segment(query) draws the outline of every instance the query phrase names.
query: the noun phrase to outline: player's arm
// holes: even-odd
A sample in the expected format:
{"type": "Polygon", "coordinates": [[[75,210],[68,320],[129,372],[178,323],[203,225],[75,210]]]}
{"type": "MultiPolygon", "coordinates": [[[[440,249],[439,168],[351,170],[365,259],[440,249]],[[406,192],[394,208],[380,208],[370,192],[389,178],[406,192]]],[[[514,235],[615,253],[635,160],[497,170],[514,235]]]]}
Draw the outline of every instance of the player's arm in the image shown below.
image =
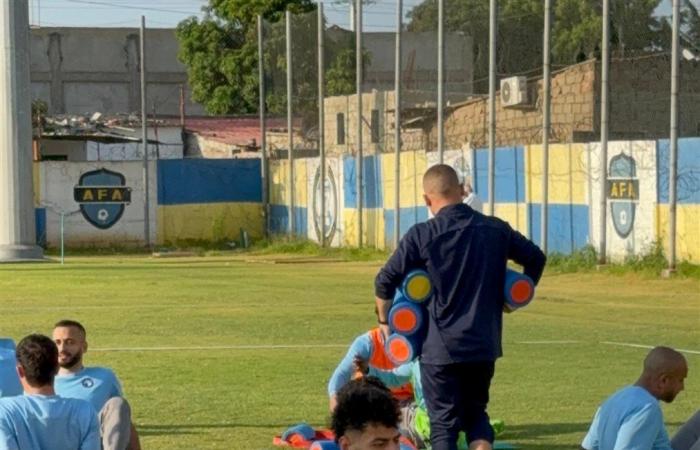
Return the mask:
{"type": "Polygon", "coordinates": [[[408,363],[395,368],[391,370],[383,370],[369,367],[368,374],[376,377],[389,388],[393,388],[402,386],[410,382],[411,380],[412,363],[408,363]]]}
{"type": "Polygon", "coordinates": [[[394,252],[385,265],[379,272],[375,279],[375,301],[377,309],[378,320],[381,328],[385,336],[389,336],[388,315],[396,290],[410,270],[423,266],[423,259],[420,252],[419,239],[419,229],[414,225],[401,240],[398,247],[394,252]]]}
{"type": "Polygon", "coordinates": [[[508,258],[523,266],[523,272],[528,276],[537,284],[542,276],[546,262],[546,256],[538,246],[515,230],[510,229],[510,234],[508,253],[508,258]]]}
{"type": "Polygon", "coordinates": [[[354,372],[354,360],[357,356],[367,361],[370,357],[372,352],[372,344],[368,334],[366,333],[355,339],[348,351],[335,370],[329,381],[328,387],[329,401],[329,407],[332,412],[335,408],[336,402],[336,393],[347,383],[351,380],[354,372]]]}

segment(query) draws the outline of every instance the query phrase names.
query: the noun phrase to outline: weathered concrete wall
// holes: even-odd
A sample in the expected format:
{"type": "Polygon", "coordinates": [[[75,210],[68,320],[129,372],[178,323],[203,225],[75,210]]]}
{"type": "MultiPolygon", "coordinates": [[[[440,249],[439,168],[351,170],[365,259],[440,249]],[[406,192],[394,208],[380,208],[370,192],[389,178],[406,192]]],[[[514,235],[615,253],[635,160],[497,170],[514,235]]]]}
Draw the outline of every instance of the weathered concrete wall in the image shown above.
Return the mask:
{"type": "MultiPolygon", "coordinates": [[[[437,91],[437,32],[403,32],[402,37],[402,75],[405,89],[437,91]]],[[[473,93],[473,39],[461,33],[445,33],[445,92],[473,93]]],[[[394,86],[394,69],[395,41],[396,37],[394,33],[365,33],[364,45],[370,57],[366,70],[364,82],[367,86],[379,90],[392,90],[394,86]]]]}
{"type": "MultiPolygon", "coordinates": [[[[636,59],[613,60],[611,64],[610,83],[610,118],[609,125],[610,139],[660,139],[668,136],[670,111],[670,63],[665,55],[636,59]]],[[[600,138],[600,63],[592,60],[569,67],[554,74],[552,80],[552,130],[550,138],[552,142],[584,142],[600,138]]],[[[528,79],[530,105],[517,108],[504,108],[498,97],[496,103],[496,145],[529,144],[540,143],[542,139],[542,79],[528,79]]],[[[488,98],[478,98],[458,106],[446,120],[445,133],[449,148],[460,148],[466,141],[476,148],[488,145],[488,98]]],[[[692,136],[697,134],[700,126],[700,64],[685,61],[681,64],[680,121],[680,136],[692,136]]],[[[437,130],[433,126],[430,148],[434,148],[437,130]]]]}
{"type": "MultiPolygon", "coordinates": [[[[362,95],[363,121],[362,138],[364,154],[373,154],[393,151],[394,147],[395,113],[394,115],[395,96],[393,91],[373,91],[362,95]],[[372,141],[372,118],[373,110],[377,110],[379,130],[377,143],[372,141]]],[[[330,155],[355,154],[357,146],[357,110],[356,95],[331,97],[325,98],[325,122],[326,152],[330,155]],[[342,144],[341,135],[345,136],[342,144]]],[[[421,128],[405,128],[402,132],[402,149],[406,151],[413,150],[426,149],[426,135],[421,128]]],[[[435,103],[430,94],[407,94],[403,98],[402,104],[417,103],[420,97],[425,99],[426,104],[435,103]]],[[[404,118],[410,113],[406,112],[404,118]]]]}
{"type": "MultiPolygon", "coordinates": [[[[47,102],[51,114],[80,114],[98,111],[108,114],[126,113],[140,110],[139,30],[134,28],[39,28],[31,31],[31,74],[33,97],[47,102]]],[[[148,29],[146,33],[146,63],[148,90],[148,108],[150,113],[154,104],[159,115],[179,115],[179,85],[187,85],[186,69],[177,59],[178,45],[173,29],[148,29]]],[[[203,108],[192,101],[186,86],[186,109],[189,114],[204,114],[203,108]]]]}

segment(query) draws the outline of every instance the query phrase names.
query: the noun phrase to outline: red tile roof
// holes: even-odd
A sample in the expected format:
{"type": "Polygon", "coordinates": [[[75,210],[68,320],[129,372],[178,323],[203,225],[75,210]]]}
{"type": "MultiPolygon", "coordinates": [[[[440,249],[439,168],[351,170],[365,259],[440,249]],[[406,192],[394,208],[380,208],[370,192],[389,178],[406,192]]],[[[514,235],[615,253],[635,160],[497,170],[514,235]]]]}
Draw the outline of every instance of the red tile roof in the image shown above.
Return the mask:
{"type": "MultiPolygon", "coordinates": [[[[241,146],[249,146],[254,140],[257,147],[260,145],[261,139],[260,120],[256,117],[244,117],[242,118],[187,118],[185,125],[187,131],[200,136],[204,138],[232,145],[241,146]]],[[[268,118],[267,123],[268,129],[275,129],[286,128],[286,119],[274,118],[268,118]]]]}

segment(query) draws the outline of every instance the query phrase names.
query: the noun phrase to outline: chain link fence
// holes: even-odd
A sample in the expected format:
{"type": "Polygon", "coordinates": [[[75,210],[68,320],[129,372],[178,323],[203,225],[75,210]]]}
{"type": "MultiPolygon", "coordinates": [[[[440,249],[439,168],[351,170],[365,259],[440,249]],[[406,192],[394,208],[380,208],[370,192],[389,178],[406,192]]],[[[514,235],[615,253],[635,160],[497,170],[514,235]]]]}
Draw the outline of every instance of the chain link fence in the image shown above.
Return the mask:
{"type": "MultiPolygon", "coordinates": [[[[551,252],[570,253],[590,244],[597,248],[601,260],[638,255],[655,242],[678,239],[682,257],[693,259],[698,243],[691,235],[689,218],[696,214],[699,192],[698,148],[691,138],[700,134],[698,91],[700,87],[700,18],[697,1],[643,0],[582,0],[542,1],[410,0],[338,1],[325,4],[320,19],[318,11],[290,15],[288,28],[285,20],[263,23],[263,48],[267,153],[270,163],[271,232],[309,237],[333,245],[393,247],[409,226],[428,218],[421,199],[420,178],[428,166],[444,161],[456,168],[465,184],[484,204],[483,212],[502,217],[551,252]],[[677,96],[672,104],[673,37],[678,36],[677,96]],[[674,161],[680,161],[676,194],[671,190],[674,161]],[[674,36],[674,5],[679,16],[674,36]],[[673,197],[689,206],[676,208],[673,197]]],[[[670,267],[676,263],[670,248],[670,267]]]]}

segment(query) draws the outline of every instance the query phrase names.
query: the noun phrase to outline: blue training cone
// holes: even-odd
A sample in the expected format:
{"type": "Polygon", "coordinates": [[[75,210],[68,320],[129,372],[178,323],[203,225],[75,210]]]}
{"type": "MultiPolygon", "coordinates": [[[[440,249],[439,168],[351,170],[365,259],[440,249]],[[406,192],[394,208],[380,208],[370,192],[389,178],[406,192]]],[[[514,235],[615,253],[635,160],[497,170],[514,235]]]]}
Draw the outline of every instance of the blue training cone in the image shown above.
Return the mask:
{"type": "Polygon", "coordinates": [[[529,276],[507,268],[506,274],[506,278],[504,290],[505,301],[504,305],[505,309],[511,312],[526,306],[531,302],[534,296],[535,288],[533,280],[529,276]]]}
{"type": "Polygon", "coordinates": [[[404,301],[404,302],[395,303],[393,307],[390,310],[388,320],[391,330],[396,333],[407,336],[413,335],[419,331],[423,325],[424,315],[422,308],[418,305],[413,303],[404,301]]]}
{"type": "Polygon", "coordinates": [[[402,284],[401,289],[405,297],[411,301],[417,303],[421,303],[427,300],[432,295],[432,285],[428,273],[423,270],[414,270],[406,276],[402,284]]]}
{"type": "Polygon", "coordinates": [[[392,334],[387,340],[385,344],[385,351],[390,360],[397,366],[402,365],[414,360],[418,354],[418,349],[416,343],[407,337],[399,334],[392,334]]]}

